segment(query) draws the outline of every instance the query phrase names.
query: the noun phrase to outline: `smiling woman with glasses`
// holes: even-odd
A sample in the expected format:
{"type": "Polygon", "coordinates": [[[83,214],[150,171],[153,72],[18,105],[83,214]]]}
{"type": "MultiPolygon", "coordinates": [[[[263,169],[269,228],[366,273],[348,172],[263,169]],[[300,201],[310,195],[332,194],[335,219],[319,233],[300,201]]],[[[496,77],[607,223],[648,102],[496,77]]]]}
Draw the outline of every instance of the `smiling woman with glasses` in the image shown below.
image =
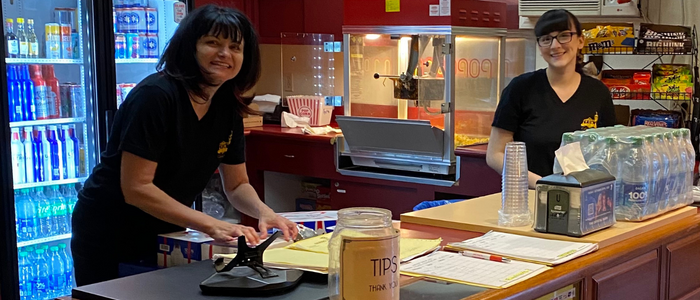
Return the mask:
{"type": "Polygon", "coordinates": [[[597,127],[611,126],[615,124],[614,108],[609,90],[605,85],[596,79],[583,75],[581,50],[584,44],[581,25],[576,17],[566,10],[550,10],[541,16],[536,25],[534,30],[541,55],[547,63],[547,68],[524,74],[517,77],[504,89],[494,117],[487,153],[487,164],[498,172],[502,172],[504,151],[506,143],[512,141],[523,141],[526,145],[529,174],[529,187],[533,188],[539,178],[552,174],[555,156],[554,151],[559,147],[563,133],[597,127]]]}

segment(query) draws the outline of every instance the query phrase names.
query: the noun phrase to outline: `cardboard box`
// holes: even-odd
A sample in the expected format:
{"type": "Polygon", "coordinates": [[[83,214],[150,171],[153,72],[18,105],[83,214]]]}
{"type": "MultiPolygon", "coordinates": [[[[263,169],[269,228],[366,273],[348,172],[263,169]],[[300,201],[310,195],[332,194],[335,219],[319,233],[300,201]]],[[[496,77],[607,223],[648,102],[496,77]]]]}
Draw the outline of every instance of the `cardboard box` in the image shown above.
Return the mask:
{"type": "Polygon", "coordinates": [[[645,100],[650,99],[651,83],[651,72],[647,70],[619,70],[604,70],[601,74],[601,81],[610,89],[613,99],[626,99],[645,100]]]}
{"type": "Polygon", "coordinates": [[[236,248],[227,246],[213,245],[213,239],[207,235],[197,231],[190,230],[158,235],[158,267],[170,267],[210,259],[216,254],[225,254],[236,253],[236,248]]]}

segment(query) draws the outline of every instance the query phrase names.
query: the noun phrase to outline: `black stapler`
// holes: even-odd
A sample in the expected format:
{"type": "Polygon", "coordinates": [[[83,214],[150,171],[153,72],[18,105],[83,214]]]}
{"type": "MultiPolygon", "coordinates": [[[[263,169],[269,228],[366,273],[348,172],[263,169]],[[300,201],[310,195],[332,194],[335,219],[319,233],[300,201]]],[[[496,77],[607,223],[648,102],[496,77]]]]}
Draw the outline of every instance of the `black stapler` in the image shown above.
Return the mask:
{"type": "Polygon", "coordinates": [[[219,258],[213,263],[217,272],[199,284],[203,295],[218,295],[251,297],[281,294],[294,289],[299,283],[304,272],[300,270],[279,270],[266,268],[263,263],[263,251],[282,233],[278,231],[260,245],[252,248],[247,245],[245,237],[241,235],[238,240],[238,251],[233,260],[226,264],[223,258],[219,258]]]}

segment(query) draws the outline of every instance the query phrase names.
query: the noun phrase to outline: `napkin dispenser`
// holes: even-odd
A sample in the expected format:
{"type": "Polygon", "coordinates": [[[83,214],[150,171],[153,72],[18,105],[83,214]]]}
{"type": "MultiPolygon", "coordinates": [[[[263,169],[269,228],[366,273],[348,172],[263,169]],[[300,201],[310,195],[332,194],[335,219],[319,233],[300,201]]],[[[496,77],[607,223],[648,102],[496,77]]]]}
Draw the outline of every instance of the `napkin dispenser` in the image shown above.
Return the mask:
{"type": "Polygon", "coordinates": [[[539,232],[552,233],[578,237],[612,226],[615,222],[614,210],[615,192],[615,177],[601,171],[590,169],[570,173],[566,176],[559,174],[553,174],[538,180],[536,185],[535,230],[539,232]]]}

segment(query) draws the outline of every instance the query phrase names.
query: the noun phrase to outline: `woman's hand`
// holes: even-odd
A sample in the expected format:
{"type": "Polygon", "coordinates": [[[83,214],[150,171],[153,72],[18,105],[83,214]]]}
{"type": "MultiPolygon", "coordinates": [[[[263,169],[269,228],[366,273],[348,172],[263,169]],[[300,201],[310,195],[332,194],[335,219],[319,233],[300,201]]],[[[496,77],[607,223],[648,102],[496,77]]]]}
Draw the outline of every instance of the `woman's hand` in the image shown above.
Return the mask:
{"type": "Polygon", "coordinates": [[[259,219],[259,227],[261,234],[261,238],[266,238],[268,229],[274,228],[278,228],[283,232],[284,238],[287,241],[294,240],[298,233],[298,229],[296,224],[285,218],[271,211],[262,215],[259,219]]]}
{"type": "Polygon", "coordinates": [[[216,242],[229,244],[237,240],[239,236],[245,236],[246,240],[248,244],[256,245],[260,243],[260,238],[256,232],[254,228],[246,226],[236,224],[232,224],[224,221],[216,220],[205,233],[206,233],[216,241],[216,242]]]}

